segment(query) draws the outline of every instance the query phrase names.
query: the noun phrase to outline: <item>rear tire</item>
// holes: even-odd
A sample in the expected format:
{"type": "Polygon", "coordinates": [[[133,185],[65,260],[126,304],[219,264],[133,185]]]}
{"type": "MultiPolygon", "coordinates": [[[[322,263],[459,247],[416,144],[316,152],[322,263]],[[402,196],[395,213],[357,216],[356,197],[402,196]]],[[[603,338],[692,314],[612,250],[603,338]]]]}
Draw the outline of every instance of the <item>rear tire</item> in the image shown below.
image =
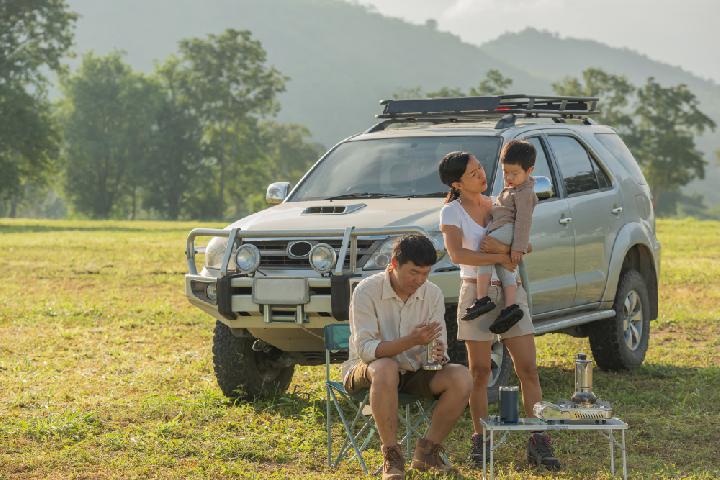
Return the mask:
{"type": "Polygon", "coordinates": [[[650,331],[650,306],[647,286],[641,274],[634,270],[622,272],[613,307],[616,313],[615,317],[594,322],[588,326],[589,339],[595,361],[602,370],[629,370],[639,367],[643,362],[648,347],[650,331]]]}
{"type": "Polygon", "coordinates": [[[241,337],[234,336],[229,328],[220,321],[216,321],[213,340],[213,357],[214,369],[217,381],[224,395],[230,398],[243,400],[273,396],[286,391],[292,379],[294,371],[294,365],[286,366],[278,361],[283,352],[272,347],[267,352],[263,351],[258,352],[253,350],[252,346],[256,339],[251,336],[241,337]]]}
{"type": "MultiPolygon", "coordinates": [[[[491,363],[491,376],[488,385],[488,403],[492,403],[497,402],[499,393],[499,387],[508,385],[513,366],[512,360],[507,349],[502,342],[497,341],[492,344],[491,363]]],[[[467,351],[465,347],[464,341],[457,339],[457,304],[446,305],[445,318],[446,326],[448,334],[448,355],[452,363],[456,363],[468,366],[467,351]]]]}

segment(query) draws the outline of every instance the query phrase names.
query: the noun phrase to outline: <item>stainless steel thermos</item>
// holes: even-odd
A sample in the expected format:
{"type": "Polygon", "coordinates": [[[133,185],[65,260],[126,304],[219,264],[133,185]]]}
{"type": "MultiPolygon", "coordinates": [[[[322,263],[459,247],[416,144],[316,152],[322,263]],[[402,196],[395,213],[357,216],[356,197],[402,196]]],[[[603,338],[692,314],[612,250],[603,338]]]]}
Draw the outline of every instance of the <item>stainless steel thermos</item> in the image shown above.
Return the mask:
{"type": "Polygon", "coordinates": [[[516,386],[500,386],[499,391],[500,417],[501,422],[506,423],[517,423],[519,416],[518,406],[519,400],[519,388],[516,386]]]}

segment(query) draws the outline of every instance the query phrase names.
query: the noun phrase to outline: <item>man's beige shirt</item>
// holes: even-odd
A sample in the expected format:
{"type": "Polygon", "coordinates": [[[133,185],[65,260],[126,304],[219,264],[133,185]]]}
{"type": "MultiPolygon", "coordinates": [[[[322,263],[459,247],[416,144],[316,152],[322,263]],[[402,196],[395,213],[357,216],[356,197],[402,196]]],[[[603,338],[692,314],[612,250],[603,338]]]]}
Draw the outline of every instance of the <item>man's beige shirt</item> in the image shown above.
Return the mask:
{"type": "MultiPolygon", "coordinates": [[[[391,341],[407,335],[418,325],[437,321],[442,327],[441,340],[447,346],[447,332],[444,317],[444,297],[439,287],[427,281],[412,295],[404,303],[391,286],[388,272],[384,271],[366,278],[357,285],[353,294],[349,312],[349,319],[351,334],[349,341],[349,359],[343,365],[343,378],[345,379],[355,365],[362,361],[368,364],[376,359],[375,350],[382,341],[391,341]]],[[[419,370],[426,359],[426,346],[416,346],[393,357],[398,362],[402,373],[419,370]]]]}

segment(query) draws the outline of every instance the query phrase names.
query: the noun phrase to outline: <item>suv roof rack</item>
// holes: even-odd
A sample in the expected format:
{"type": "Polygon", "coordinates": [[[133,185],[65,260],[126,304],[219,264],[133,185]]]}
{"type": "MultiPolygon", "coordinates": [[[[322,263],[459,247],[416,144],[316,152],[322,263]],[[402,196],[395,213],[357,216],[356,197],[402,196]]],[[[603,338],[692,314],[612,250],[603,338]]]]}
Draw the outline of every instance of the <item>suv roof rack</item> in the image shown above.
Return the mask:
{"type": "Polygon", "coordinates": [[[513,126],[518,116],[535,118],[544,117],[551,118],[559,122],[572,118],[583,119],[584,123],[591,124],[588,115],[596,112],[598,97],[550,96],[514,94],[508,95],[397,100],[383,100],[379,103],[384,106],[383,112],[375,117],[384,120],[370,128],[366,133],[382,130],[392,123],[421,122],[437,123],[481,121],[501,117],[495,128],[508,128],[513,126]]]}

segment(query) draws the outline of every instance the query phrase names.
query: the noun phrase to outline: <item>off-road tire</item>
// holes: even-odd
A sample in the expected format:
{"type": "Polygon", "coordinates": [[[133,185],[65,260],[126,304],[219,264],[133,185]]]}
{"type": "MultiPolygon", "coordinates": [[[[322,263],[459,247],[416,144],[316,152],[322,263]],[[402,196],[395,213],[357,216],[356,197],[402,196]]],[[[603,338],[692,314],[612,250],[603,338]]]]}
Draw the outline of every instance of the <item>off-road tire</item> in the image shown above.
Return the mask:
{"type": "MultiPolygon", "coordinates": [[[[491,403],[497,402],[499,393],[499,386],[508,385],[513,368],[513,362],[506,347],[500,342],[496,342],[493,346],[493,371],[488,389],[488,402],[491,403]]],[[[451,362],[468,366],[467,352],[464,342],[457,339],[457,304],[446,305],[445,315],[445,319],[448,336],[448,354],[451,362]]]]}
{"type": "MultiPolygon", "coordinates": [[[[591,347],[595,361],[599,368],[612,371],[633,369],[639,367],[643,362],[648,346],[650,331],[650,305],[647,285],[641,274],[634,270],[627,270],[621,274],[613,307],[616,313],[615,317],[594,322],[587,327],[591,347]],[[641,326],[640,334],[635,336],[636,340],[631,337],[630,342],[637,344],[634,349],[629,346],[626,340],[626,332],[629,328],[625,321],[628,316],[627,307],[633,291],[637,297],[641,308],[640,313],[635,315],[637,319],[636,326],[641,326]]],[[[632,311],[628,315],[632,317],[632,311]]]]}
{"type": "Polygon", "coordinates": [[[273,396],[286,391],[291,381],[294,371],[294,365],[283,366],[274,361],[283,353],[273,348],[269,353],[253,351],[252,346],[255,340],[252,336],[238,337],[234,336],[229,328],[220,321],[216,321],[213,340],[213,358],[214,370],[218,384],[224,395],[230,398],[243,400],[273,396]]]}

